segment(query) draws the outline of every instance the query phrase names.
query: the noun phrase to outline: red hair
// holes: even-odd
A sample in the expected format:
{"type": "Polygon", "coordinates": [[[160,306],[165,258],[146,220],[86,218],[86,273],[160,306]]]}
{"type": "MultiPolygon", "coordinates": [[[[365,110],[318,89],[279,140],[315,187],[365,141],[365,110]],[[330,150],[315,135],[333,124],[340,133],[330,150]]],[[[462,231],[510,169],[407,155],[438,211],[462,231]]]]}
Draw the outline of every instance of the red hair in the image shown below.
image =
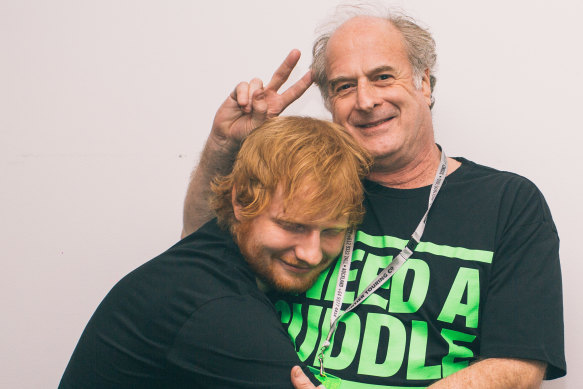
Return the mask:
{"type": "Polygon", "coordinates": [[[228,175],[216,178],[212,184],[211,208],[215,211],[220,225],[231,228],[236,221],[233,211],[232,200],[232,192],[235,187],[235,200],[241,207],[241,216],[245,219],[249,220],[259,215],[269,204],[276,189],[281,188],[284,195],[284,207],[292,198],[297,206],[299,200],[303,215],[314,221],[323,216],[327,218],[338,218],[348,216],[349,225],[359,224],[364,213],[362,179],[368,174],[372,161],[368,153],[340,126],[332,122],[303,117],[277,117],[268,120],[249,135],[243,143],[235,161],[232,172],[228,175]]]}

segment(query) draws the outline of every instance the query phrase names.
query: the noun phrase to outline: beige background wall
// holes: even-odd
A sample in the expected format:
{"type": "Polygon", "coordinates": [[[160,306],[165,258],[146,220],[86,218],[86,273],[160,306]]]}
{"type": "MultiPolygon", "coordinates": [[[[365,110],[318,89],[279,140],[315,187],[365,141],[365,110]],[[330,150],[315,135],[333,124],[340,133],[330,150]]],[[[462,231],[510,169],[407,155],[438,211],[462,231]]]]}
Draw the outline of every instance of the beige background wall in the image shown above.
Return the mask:
{"type": "MultiPolygon", "coordinates": [[[[217,108],[238,81],[258,76],[266,80],[292,47],[304,52],[295,80],[307,70],[315,27],[337,2],[332,0],[163,1],[143,0],[0,0],[0,367],[0,388],[55,388],[86,322],[108,290],[126,273],[172,245],[180,236],[182,203],[190,171],[195,164],[217,108]]],[[[560,233],[564,282],[567,356],[570,370],[568,377],[548,384],[543,388],[579,388],[583,382],[583,368],[580,301],[582,262],[578,243],[581,239],[581,176],[583,57],[580,51],[582,4],[579,0],[527,1],[402,0],[408,10],[431,28],[438,44],[439,70],[434,114],[437,137],[449,156],[461,155],[481,163],[522,174],[533,180],[546,195],[560,233]]],[[[314,88],[286,113],[328,117],[314,88]]]]}

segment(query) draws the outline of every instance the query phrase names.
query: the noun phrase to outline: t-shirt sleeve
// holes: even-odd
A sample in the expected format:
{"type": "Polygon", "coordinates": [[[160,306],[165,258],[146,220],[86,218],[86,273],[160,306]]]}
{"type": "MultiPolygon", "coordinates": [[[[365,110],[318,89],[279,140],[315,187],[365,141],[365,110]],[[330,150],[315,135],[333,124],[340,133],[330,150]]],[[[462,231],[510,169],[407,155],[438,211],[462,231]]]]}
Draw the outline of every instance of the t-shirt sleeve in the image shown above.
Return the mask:
{"type": "Polygon", "coordinates": [[[168,360],[172,367],[175,381],[184,383],[184,387],[215,388],[293,388],[290,377],[292,366],[300,365],[315,385],[319,385],[318,381],[300,361],[288,336],[283,329],[272,306],[268,302],[249,295],[220,298],[207,303],[196,311],[185,324],[177,336],[168,354],[168,360]]]}
{"type": "Polygon", "coordinates": [[[484,358],[493,357],[519,358],[539,360],[548,362],[547,379],[557,378],[566,374],[564,346],[561,272],[559,260],[559,239],[547,205],[542,195],[531,182],[523,182],[514,194],[509,195],[506,202],[501,209],[498,244],[494,254],[492,272],[483,313],[480,356],[484,358]]]}

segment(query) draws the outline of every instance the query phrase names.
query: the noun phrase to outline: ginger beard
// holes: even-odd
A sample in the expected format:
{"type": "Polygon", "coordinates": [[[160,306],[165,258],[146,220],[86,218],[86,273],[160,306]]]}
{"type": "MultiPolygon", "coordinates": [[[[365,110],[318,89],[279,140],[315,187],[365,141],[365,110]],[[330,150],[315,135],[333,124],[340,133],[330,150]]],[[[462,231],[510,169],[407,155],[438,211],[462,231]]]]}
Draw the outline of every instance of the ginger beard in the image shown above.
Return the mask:
{"type": "MultiPolygon", "coordinates": [[[[245,259],[255,274],[259,287],[264,291],[271,289],[291,293],[302,293],[312,286],[322,271],[326,269],[341,252],[345,235],[348,228],[348,215],[334,216],[334,211],[326,211],[315,215],[309,210],[317,205],[305,200],[310,196],[302,196],[303,193],[309,193],[312,187],[306,186],[305,190],[296,197],[300,199],[286,202],[282,189],[278,188],[263,211],[254,217],[244,217],[240,205],[233,199],[233,208],[236,220],[232,228],[233,235],[245,259]]],[[[232,197],[235,199],[235,190],[232,197]]]]}
{"type": "Polygon", "coordinates": [[[316,265],[309,264],[297,258],[292,249],[285,247],[280,247],[276,244],[270,244],[267,235],[253,227],[252,221],[238,223],[236,230],[236,239],[240,250],[246,261],[264,288],[290,293],[302,293],[309,289],[315,282],[319,276],[334,260],[340,254],[341,245],[336,252],[330,254],[322,253],[322,260],[316,265]]]}

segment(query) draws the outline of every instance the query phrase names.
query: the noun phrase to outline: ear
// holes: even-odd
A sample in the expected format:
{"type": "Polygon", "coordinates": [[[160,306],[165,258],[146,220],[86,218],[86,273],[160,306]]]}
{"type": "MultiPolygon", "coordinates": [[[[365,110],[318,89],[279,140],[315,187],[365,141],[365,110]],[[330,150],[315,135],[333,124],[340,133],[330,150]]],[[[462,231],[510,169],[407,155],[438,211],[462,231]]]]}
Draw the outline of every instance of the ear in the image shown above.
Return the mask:
{"type": "Polygon", "coordinates": [[[431,94],[430,73],[430,69],[426,69],[423,75],[422,80],[422,84],[421,89],[428,106],[431,106],[432,103],[431,98],[431,94]]]}
{"type": "Polygon", "coordinates": [[[232,198],[231,198],[234,215],[238,222],[242,221],[241,220],[241,211],[242,207],[236,198],[237,196],[237,192],[235,187],[233,187],[232,190],[232,198]]]}

